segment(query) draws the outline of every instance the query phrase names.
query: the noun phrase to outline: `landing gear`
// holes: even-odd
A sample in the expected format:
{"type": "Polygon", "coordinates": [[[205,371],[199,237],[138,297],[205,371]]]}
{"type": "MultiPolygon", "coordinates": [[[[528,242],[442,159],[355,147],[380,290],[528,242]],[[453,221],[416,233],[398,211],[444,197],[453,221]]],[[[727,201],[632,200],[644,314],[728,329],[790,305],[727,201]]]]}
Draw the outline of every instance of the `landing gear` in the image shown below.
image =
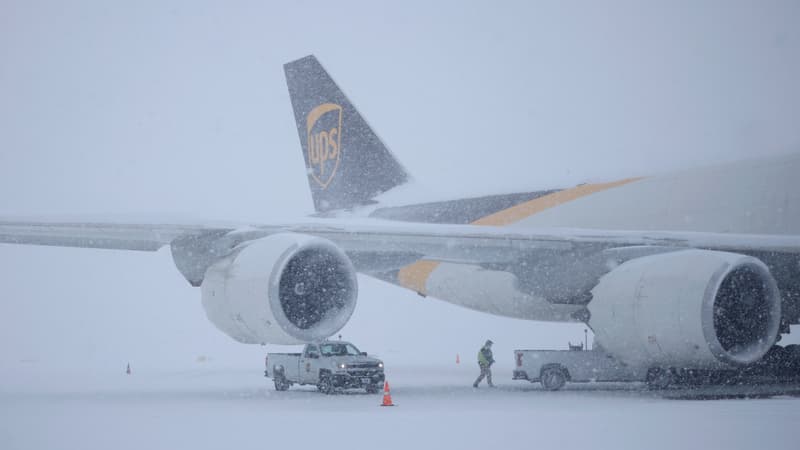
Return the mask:
{"type": "Polygon", "coordinates": [[[652,368],[647,371],[646,382],[649,389],[654,390],[661,390],[666,389],[675,383],[676,378],[673,369],[669,368],[652,368]]]}

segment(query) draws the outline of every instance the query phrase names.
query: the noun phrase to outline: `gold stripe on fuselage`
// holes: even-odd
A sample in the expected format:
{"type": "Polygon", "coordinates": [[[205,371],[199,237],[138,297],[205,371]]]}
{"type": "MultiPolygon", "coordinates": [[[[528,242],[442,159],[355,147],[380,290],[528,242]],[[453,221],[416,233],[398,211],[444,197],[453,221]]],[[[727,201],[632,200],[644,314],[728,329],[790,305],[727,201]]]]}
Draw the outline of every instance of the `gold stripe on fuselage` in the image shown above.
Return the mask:
{"type": "MultiPolygon", "coordinates": [[[[629,178],[613,182],[581,185],[549,194],[511,207],[486,216],[470,223],[474,225],[491,226],[506,226],[520,221],[540,212],[588,195],[630,183],[642,178],[629,178]]],[[[398,282],[402,286],[422,294],[427,294],[426,286],[427,280],[440,263],[428,260],[421,260],[400,269],[398,273],[398,282]]]]}
{"type": "Polygon", "coordinates": [[[400,285],[407,288],[422,294],[426,294],[426,289],[425,284],[428,278],[433,271],[440,264],[438,262],[427,260],[421,260],[404,267],[399,270],[398,277],[398,281],[400,285]]]}

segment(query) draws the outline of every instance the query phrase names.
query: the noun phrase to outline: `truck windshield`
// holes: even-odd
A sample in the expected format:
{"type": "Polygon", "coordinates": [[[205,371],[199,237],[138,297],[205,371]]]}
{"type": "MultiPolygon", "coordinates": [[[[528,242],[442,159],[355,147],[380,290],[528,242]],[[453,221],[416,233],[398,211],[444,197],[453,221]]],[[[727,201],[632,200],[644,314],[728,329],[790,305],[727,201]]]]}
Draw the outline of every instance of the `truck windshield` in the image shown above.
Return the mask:
{"type": "Polygon", "coordinates": [[[321,354],[325,356],[335,356],[356,355],[360,354],[359,350],[351,344],[339,343],[329,343],[327,344],[321,344],[320,347],[321,354]]]}

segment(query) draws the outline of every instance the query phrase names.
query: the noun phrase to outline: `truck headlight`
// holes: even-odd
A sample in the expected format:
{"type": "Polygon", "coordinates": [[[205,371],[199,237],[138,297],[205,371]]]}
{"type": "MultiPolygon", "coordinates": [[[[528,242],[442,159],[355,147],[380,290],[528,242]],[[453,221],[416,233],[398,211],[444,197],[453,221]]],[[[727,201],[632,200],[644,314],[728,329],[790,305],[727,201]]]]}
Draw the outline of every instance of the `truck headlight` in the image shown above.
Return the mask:
{"type": "Polygon", "coordinates": [[[339,363],[338,365],[337,363],[337,368],[340,369],[345,369],[347,368],[347,364],[345,363],[339,363]]]}
{"type": "Polygon", "coordinates": [[[381,362],[378,363],[378,368],[382,369],[384,368],[384,364],[381,362]]]}

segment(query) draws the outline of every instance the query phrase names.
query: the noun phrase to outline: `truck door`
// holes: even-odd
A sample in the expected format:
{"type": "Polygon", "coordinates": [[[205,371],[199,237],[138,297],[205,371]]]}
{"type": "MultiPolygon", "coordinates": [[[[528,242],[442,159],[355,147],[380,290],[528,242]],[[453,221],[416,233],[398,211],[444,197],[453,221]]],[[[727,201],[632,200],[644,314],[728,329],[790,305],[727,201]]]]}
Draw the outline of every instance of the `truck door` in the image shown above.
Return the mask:
{"type": "Polygon", "coordinates": [[[299,379],[302,384],[315,384],[317,381],[317,372],[316,367],[319,365],[315,363],[319,358],[320,353],[317,345],[309,344],[305,348],[300,358],[299,367],[299,379]]]}

